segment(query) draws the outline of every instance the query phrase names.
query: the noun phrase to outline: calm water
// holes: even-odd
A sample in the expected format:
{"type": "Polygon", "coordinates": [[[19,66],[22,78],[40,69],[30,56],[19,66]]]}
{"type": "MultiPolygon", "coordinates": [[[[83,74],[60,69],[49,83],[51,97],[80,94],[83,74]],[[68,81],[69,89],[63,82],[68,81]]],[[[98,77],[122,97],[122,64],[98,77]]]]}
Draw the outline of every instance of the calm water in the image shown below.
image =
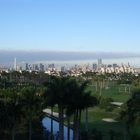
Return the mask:
{"type": "MultiPolygon", "coordinates": [[[[49,131],[51,131],[51,119],[47,117],[45,117],[42,121],[43,127],[44,127],[49,131]]],[[[59,123],[58,122],[53,120],[53,133],[56,137],[58,130],[59,132],[59,123]]],[[[67,128],[68,127],[64,126],[64,140],[67,140],[67,128]]],[[[74,130],[70,129],[70,140],[73,140],[73,131],[74,130]]]]}

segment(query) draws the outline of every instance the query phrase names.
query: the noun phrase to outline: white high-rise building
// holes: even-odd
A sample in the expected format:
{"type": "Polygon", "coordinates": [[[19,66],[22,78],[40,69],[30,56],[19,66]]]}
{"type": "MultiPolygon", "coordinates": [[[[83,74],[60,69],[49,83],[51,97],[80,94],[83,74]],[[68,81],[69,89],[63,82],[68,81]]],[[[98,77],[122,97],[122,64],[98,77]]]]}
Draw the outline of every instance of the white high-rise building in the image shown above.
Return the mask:
{"type": "Polygon", "coordinates": [[[15,57],[14,59],[14,69],[16,72],[17,68],[17,62],[15,57]]]}

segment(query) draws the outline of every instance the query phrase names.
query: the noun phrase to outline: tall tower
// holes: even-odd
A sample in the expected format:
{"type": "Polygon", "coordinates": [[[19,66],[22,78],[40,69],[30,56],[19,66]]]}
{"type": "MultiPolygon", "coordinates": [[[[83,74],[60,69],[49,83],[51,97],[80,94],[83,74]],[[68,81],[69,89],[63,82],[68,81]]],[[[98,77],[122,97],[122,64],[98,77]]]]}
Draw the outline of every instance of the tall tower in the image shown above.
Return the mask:
{"type": "Polygon", "coordinates": [[[102,66],[102,59],[100,57],[98,60],[98,68],[99,70],[102,66]]]}
{"type": "Polygon", "coordinates": [[[15,57],[14,59],[14,69],[16,72],[17,68],[17,62],[15,57]]]}

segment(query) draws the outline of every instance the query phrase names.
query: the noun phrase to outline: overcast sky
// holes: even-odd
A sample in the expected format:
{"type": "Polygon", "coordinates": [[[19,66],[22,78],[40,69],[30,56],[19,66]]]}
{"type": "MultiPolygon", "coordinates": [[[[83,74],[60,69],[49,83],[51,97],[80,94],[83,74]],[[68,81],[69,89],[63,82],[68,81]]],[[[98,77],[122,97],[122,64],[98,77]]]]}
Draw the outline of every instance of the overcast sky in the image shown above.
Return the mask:
{"type": "Polygon", "coordinates": [[[63,51],[69,51],[104,52],[140,52],[140,0],[0,0],[0,50],[40,50],[63,51]]]}

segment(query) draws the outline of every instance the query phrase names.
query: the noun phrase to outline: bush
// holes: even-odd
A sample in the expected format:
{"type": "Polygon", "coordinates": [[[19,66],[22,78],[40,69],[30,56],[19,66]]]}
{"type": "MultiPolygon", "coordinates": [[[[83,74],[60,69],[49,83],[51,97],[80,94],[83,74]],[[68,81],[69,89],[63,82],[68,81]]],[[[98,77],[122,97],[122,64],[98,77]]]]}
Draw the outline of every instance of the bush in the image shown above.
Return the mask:
{"type": "Polygon", "coordinates": [[[131,140],[140,140],[140,134],[136,133],[134,135],[133,133],[130,139],[131,140]]]}
{"type": "Polygon", "coordinates": [[[102,135],[101,131],[99,131],[95,129],[93,129],[93,130],[89,132],[85,131],[81,132],[80,135],[80,140],[102,140],[102,135]]]}
{"type": "Polygon", "coordinates": [[[113,100],[112,98],[101,98],[99,102],[99,107],[103,109],[106,109],[106,111],[112,111],[113,109],[112,105],[109,103],[114,101],[113,100]]]}

